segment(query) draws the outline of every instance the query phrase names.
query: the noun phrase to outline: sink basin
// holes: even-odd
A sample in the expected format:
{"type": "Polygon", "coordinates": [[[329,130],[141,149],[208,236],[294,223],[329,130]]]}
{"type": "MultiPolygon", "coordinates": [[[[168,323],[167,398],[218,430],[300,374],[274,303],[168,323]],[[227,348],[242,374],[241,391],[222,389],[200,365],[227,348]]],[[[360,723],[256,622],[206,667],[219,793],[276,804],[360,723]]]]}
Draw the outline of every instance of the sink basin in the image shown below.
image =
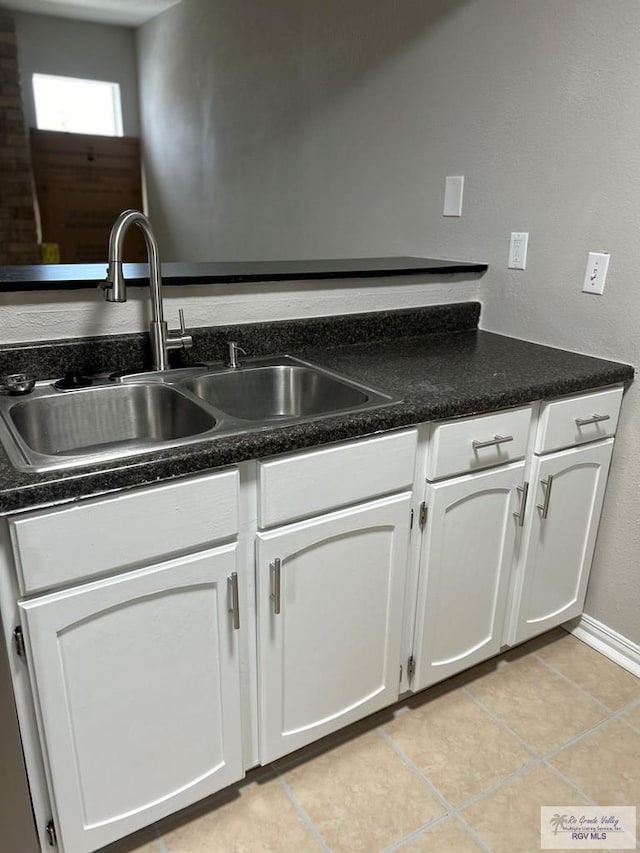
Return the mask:
{"type": "Polygon", "coordinates": [[[322,368],[290,356],[250,359],[237,369],[208,365],[122,376],[118,385],[101,378],[92,387],[64,392],[56,391],[48,382],[39,382],[27,397],[0,396],[0,438],[13,465],[23,471],[49,471],[105,462],[155,450],[180,446],[221,435],[241,434],[274,425],[316,419],[335,413],[358,411],[388,404],[394,400],[387,395],[322,368]]]}
{"type": "Polygon", "coordinates": [[[205,433],[215,427],[216,420],[214,416],[174,388],[158,384],[128,384],[115,386],[103,386],[67,393],[59,393],[48,388],[39,390],[34,397],[13,403],[3,413],[4,421],[31,469],[58,467],[55,463],[39,465],[43,457],[55,457],[65,468],[70,461],[60,457],[80,457],[79,464],[86,464],[91,456],[101,460],[141,452],[152,447],[170,444],[205,433]]]}
{"type": "Polygon", "coordinates": [[[358,407],[369,402],[371,393],[309,366],[296,364],[279,364],[264,366],[251,366],[225,372],[205,374],[185,381],[182,385],[204,401],[236,418],[252,421],[272,421],[296,418],[303,418],[358,407]]]}

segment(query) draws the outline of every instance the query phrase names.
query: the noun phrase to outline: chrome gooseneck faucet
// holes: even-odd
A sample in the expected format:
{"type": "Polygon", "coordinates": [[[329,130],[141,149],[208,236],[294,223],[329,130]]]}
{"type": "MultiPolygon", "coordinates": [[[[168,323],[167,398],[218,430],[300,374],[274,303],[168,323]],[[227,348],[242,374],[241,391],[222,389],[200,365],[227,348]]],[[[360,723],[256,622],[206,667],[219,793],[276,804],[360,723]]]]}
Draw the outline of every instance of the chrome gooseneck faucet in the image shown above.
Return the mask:
{"type": "Polygon", "coordinates": [[[102,286],[106,300],[110,302],[123,302],[127,301],[126,283],[123,271],[122,251],[124,239],[130,226],[136,224],[143,233],[148,257],[152,318],[150,324],[150,336],[153,365],[153,370],[168,370],[168,351],[175,349],[189,349],[193,343],[192,336],[186,333],[183,311],[179,310],[180,322],[180,330],[169,330],[163,314],[162,282],[158,246],[148,218],[141,211],[127,210],[118,216],[112,227],[109,240],[108,266],[106,279],[102,286]]]}

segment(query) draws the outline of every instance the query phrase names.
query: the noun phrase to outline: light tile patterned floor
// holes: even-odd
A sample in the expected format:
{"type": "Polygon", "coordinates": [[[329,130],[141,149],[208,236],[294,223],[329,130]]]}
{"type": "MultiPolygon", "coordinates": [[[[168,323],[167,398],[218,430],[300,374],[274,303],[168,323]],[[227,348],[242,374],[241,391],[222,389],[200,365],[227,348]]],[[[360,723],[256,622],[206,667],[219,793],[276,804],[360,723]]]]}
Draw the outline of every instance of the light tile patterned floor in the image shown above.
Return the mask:
{"type": "Polygon", "coordinates": [[[539,809],[541,805],[597,804],[637,805],[640,818],[640,680],[575,638],[557,630],[408,700],[269,767],[253,771],[241,785],[108,849],[110,853],[300,853],[307,851],[472,853],[479,850],[495,853],[527,853],[539,850],[539,809]]]}

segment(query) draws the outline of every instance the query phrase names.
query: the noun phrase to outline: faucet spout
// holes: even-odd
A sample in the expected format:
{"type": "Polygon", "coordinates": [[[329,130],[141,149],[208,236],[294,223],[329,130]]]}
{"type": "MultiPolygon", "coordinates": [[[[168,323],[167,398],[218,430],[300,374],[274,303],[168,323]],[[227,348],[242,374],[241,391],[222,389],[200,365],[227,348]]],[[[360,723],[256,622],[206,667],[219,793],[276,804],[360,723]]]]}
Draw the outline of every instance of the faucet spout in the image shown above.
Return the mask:
{"type": "Polygon", "coordinates": [[[107,274],[103,285],[105,299],[110,302],[127,302],[126,282],[123,269],[123,247],[125,236],[132,225],[138,226],[143,233],[148,258],[151,307],[150,337],[154,370],[166,370],[168,366],[168,350],[191,347],[193,342],[191,336],[186,333],[182,316],[180,332],[170,331],[164,319],[163,310],[162,284],[158,245],[149,220],[142,212],[134,210],[126,210],[118,216],[112,227],[110,235],[107,274]]]}

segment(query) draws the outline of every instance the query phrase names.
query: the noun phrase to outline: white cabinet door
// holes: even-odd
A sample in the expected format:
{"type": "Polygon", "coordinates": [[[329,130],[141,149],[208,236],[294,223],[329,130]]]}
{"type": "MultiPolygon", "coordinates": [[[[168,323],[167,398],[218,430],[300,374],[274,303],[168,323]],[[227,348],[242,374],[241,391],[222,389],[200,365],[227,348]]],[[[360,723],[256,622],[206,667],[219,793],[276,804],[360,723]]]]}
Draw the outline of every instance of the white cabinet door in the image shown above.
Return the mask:
{"type": "Polygon", "coordinates": [[[414,649],[415,671],[411,688],[419,690],[444,679],[498,653],[501,648],[507,598],[518,522],[513,514],[519,507],[517,488],[523,482],[525,462],[520,462],[484,473],[473,474],[427,486],[428,519],[423,544],[414,649]]]}
{"type": "Polygon", "coordinates": [[[394,702],[398,698],[402,617],[411,503],[411,493],[405,493],[258,535],[257,556],[259,635],[260,755],[262,764],[277,758],[394,702]]]}
{"type": "Polygon", "coordinates": [[[235,545],[230,545],[21,603],[33,689],[38,702],[41,731],[60,847],[64,853],[87,853],[212,793],[242,777],[238,637],[230,610],[228,579],[236,569],[235,545]]]}
{"type": "Polygon", "coordinates": [[[612,452],[613,438],[609,440],[552,454],[535,460],[532,470],[529,503],[520,570],[515,595],[515,607],[509,641],[514,644],[544,632],[578,615],[582,612],[612,452]]]}

